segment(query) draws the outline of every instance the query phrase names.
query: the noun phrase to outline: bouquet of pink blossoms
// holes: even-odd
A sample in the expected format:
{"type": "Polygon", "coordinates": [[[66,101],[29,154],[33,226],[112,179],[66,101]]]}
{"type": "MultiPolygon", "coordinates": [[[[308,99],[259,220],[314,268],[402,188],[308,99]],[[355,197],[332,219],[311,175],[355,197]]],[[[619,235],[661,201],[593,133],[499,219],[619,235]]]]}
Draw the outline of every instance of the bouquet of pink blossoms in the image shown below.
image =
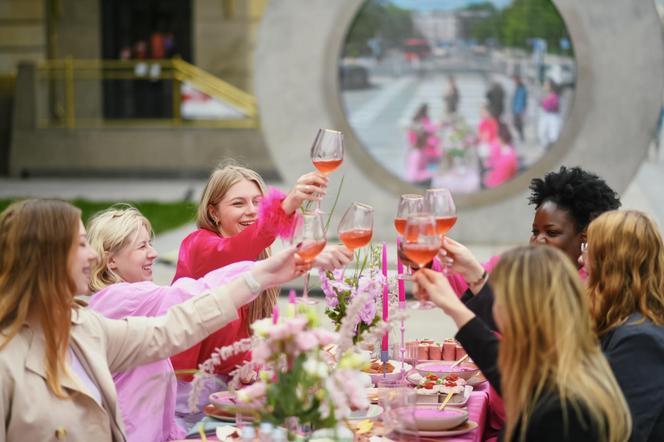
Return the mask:
{"type": "Polygon", "coordinates": [[[356,269],[351,273],[346,269],[340,269],[332,271],[324,271],[319,269],[320,282],[327,306],[325,313],[334,323],[338,332],[342,323],[349,314],[354,317],[347,319],[353,321],[354,327],[353,344],[360,342],[365,334],[379,323],[378,307],[382,299],[383,288],[387,281],[385,277],[381,272],[381,260],[380,247],[371,246],[367,255],[363,257],[358,254],[356,258],[356,269]]]}
{"type": "Polygon", "coordinates": [[[332,428],[350,415],[352,409],[366,409],[369,405],[363,382],[358,370],[366,365],[366,359],[351,350],[339,356],[336,366],[329,365],[329,355],[323,348],[338,341],[339,334],[319,328],[318,319],[314,312],[305,306],[299,306],[298,314],[287,315],[275,323],[269,318],[256,321],[252,326],[258,341],[252,352],[252,365],[261,367],[257,382],[236,392],[238,401],[252,406],[261,421],[288,426],[289,420],[295,419],[301,425],[307,425],[313,429],[332,428]]]}

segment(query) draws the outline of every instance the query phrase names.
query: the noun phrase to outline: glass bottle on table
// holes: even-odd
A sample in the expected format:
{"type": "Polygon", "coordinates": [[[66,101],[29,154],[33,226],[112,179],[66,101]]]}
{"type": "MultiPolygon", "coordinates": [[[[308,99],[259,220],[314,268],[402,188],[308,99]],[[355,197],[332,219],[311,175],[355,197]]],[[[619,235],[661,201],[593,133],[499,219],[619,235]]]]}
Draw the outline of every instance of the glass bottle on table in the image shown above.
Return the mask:
{"type": "MultiPolygon", "coordinates": [[[[412,262],[415,263],[417,270],[421,269],[434,259],[438,252],[441,246],[441,237],[437,234],[435,221],[433,216],[427,213],[411,215],[407,220],[404,232],[404,239],[401,245],[403,254],[412,262]]],[[[428,301],[414,301],[409,306],[414,309],[430,309],[434,307],[434,304],[428,301]]]]}
{"type": "MultiPolygon", "coordinates": [[[[292,243],[297,245],[296,255],[305,262],[312,262],[322,251],[326,245],[326,235],[323,222],[320,213],[316,211],[308,211],[298,215],[295,226],[292,243]]],[[[316,304],[317,301],[309,298],[308,294],[309,278],[309,271],[304,276],[303,297],[298,299],[298,302],[308,304],[316,304]]]]}
{"type": "Polygon", "coordinates": [[[354,251],[359,248],[366,246],[371,240],[373,232],[373,217],[374,209],[370,206],[362,203],[354,202],[345,212],[341,220],[337,230],[339,238],[349,250],[354,251]]]}

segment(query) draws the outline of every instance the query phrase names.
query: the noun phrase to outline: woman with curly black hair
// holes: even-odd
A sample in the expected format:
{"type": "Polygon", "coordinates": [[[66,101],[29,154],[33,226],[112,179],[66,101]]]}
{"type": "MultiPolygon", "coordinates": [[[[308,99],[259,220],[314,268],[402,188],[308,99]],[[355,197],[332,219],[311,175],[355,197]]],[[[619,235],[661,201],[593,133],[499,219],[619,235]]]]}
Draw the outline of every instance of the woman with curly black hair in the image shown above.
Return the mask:
{"type": "Polygon", "coordinates": [[[568,168],[562,166],[558,172],[549,173],[542,179],[537,178],[532,180],[530,185],[531,195],[529,199],[530,204],[535,205],[536,209],[532,227],[531,243],[544,243],[560,249],[579,267],[578,259],[581,254],[581,245],[586,239],[586,230],[591,221],[601,214],[610,210],[618,209],[621,204],[617,194],[599,177],[578,167],[568,168]]]}
{"type": "MultiPolygon", "coordinates": [[[[616,192],[607,185],[605,181],[594,174],[578,167],[568,168],[563,166],[556,172],[550,172],[542,178],[536,178],[531,181],[529,203],[536,206],[529,243],[538,243],[551,245],[563,251],[580,270],[581,276],[585,279],[585,273],[578,262],[581,252],[581,245],[585,240],[587,227],[592,220],[606,211],[618,209],[621,203],[616,192]]],[[[448,278],[455,291],[460,294],[470,288],[472,292],[478,293],[487,278],[488,274],[498,261],[498,257],[492,257],[485,265],[480,264],[466,247],[446,237],[443,245],[448,255],[444,260],[451,268],[453,275],[448,278]]]]}

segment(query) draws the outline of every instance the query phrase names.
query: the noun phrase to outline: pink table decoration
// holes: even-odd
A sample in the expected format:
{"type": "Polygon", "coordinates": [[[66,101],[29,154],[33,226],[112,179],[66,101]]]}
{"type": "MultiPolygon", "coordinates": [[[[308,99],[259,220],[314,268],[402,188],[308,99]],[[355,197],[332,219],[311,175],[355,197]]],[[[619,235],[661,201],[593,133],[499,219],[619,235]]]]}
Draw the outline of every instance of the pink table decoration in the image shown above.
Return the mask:
{"type": "MultiPolygon", "coordinates": [[[[382,272],[386,282],[383,287],[383,308],[382,317],[383,321],[388,322],[388,307],[389,303],[388,296],[387,271],[387,251],[385,242],[383,242],[382,257],[382,272]]],[[[382,338],[381,351],[387,353],[389,345],[388,333],[385,333],[382,338]]],[[[382,362],[387,362],[387,359],[384,361],[382,362]]]]}

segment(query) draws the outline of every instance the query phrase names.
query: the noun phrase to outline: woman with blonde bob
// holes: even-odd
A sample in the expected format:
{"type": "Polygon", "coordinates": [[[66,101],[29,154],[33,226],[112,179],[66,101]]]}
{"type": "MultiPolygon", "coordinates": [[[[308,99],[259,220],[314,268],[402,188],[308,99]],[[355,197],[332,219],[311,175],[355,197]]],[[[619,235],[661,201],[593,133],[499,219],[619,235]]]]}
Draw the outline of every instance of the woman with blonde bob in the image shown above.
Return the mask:
{"type": "Polygon", "coordinates": [[[490,282],[495,294],[494,314],[501,336],[500,341],[482,321],[461,302],[443,274],[424,269],[414,276],[421,288],[417,295],[420,299],[430,299],[455,321],[459,328],[456,337],[504,400],[506,415],[504,441],[596,441],[619,442],[628,440],[631,429],[631,420],[627,405],[593,331],[586,295],[576,268],[560,250],[546,246],[528,246],[516,248],[504,254],[492,273],[490,282]]]}
{"type": "Polygon", "coordinates": [[[0,363],[0,414],[3,418],[0,433],[1,441],[39,441],[56,439],[126,441],[112,374],[165,358],[194,344],[237,317],[237,309],[253,300],[258,294],[256,288],[267,288],[282,284],[300,275],[311,266],[298,261],[293,247],[254,265],[250,271],[224,285],[170,308],[165,315],[153,318],[133,317],[113,321],[81,306],[74,295],[87,293],[97,255],[88,242],[78,209],[65,202],[49,200],[27,200],[10,205],[0,215],[0,363]]]}
{"type": "Polygon", "coordinates": [[[664,441],[664,245],[656,224],[644,213],[636,211],[610,211],[596,218],[588,228],[587,245],[581,258],[589,275],[587,281],[596,332],[600,338],[603,350],[621,387],[631,411],[634,427],[631,441],[664,441]]]}
{"type": "MultiPolygon", "coordinates": [[[[277,237],[289,238],[292,233],[296,210],[306,201],[319,201],[326,192],[328,178],[320,173],[314,172],[302,175],[287,195],[274,188],[268,189],[258,172],[232,164],[218,166],[211,174],[203,192],[197,213],[196,222],[198,228],[181,242],[174,282],[183,277],[200,278],[211,270],[240,261],[254,261],[264,259],[270,254],[270,246],[277,237]]],[[[174,368],[179,372],[194,369],[209,358],[214,350],[250,336],[250,324],[259,319],[269,316],[276,302],[277,290],[268,290],[247,307],[240,310],[238,319],[193,348],[172,358],[174,368]]],[[[344,247],[330,246],[315,259],[314,266],[330,269],[345,266],[352,258],[352,252],[344,247]]],[[[249,359],[249,353],[242,353],[223,361],[217,368],[217,374],[226,375],[238,365],[249,359]]],[[[190,381],[192,376],[180,376],[183,381],[190,381]]],[[[181,385],[183,392],[187,385],[181,385]]]]}
{"type": "MultiPolygon", "coordinates": [[[[208,290],[225,284],[242,273],[253,268],[255,262],[245,261],[212,271],[200,279],[181,278],[171,286],[158,286],[152,282],[152,266],[158,255],[150,243],[153,235],[150,222],[135,207],[121,203],[98,213],[88,222],[88,235],[91,246],[97,252],[99,259],[93,269],[90,287],[93,294],[89,302],[89,307],[109,318],[120,319],[130,316],[157,316],[165,314],[170,307],[185,301],[208,290]]],[[[129,442],[176,440],[184,438],[186,432],[176,423],[175,414],[177,385],[174,370],[168,358],[112,375],[119,395],[118,400],[129,442]]]]}

